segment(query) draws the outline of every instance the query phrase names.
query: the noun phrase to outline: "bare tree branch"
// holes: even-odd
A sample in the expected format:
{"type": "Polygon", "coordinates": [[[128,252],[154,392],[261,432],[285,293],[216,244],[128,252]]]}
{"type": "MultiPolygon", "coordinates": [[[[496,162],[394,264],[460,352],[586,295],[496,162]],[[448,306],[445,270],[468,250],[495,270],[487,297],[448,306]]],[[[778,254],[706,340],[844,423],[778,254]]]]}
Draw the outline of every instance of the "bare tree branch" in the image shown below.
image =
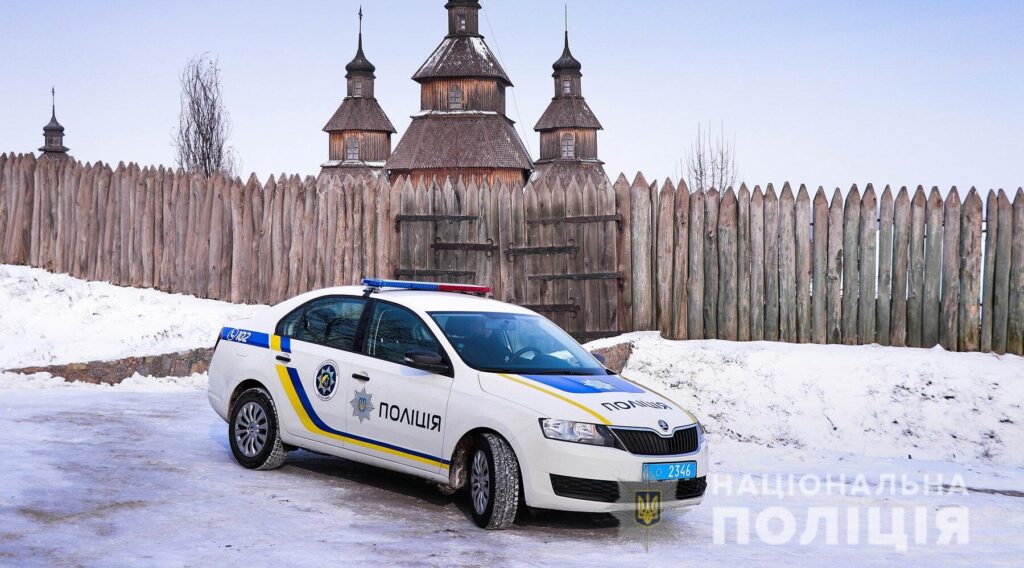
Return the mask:
{"type": "Polygon", "coordinates": [[[716,136],[709,123],[706,131],[699,123],[696,136],[688,151],[686,161],[688,187],[694,190],[707,190],[713,188],[723,190],[734,185],[737,178],[735,156],[735,141],[729,142],[725,140],[724,125],[720,126],[719,132],[716,136]]]}
{"type": "Polygon", "coordinates": [[[208,177],[218,171],[234,177],[238,160],[234,149],[226,144],[232,131],[230,118],[223,104],[219,65],[216,60],[204,53],[189,60],[181,75],[181,91],[179,123],[174,135],[174,144],[177,150],[177,165],[187,171],[201,173],[208,177]]]}

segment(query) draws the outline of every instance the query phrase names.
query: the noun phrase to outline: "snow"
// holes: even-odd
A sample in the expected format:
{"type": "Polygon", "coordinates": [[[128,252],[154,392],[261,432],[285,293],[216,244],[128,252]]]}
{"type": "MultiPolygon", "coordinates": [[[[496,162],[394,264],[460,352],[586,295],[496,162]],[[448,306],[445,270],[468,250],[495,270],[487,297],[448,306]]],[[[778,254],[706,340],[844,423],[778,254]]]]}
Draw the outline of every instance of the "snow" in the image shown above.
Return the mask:
{"type": "Polygon", "coordinates": [[[166,353],[202,347],[211,347],[220,329],[225,322],[249,316],[262,307],[239,305],[152,290],[120,287],[100,282],[90,282],[29,267],[0,265],[0,369],[61,364],[166,353]]]}
{"type": "Polygon", "coordinates": [[[635,350],[623,375],[657,390],[695,413],[708,430],[721,437],[771,447],[789,446],[822,450],[837,449],[870,456],[949,460],[964,463],[986,462],[1024,467],[1024,358],[1012,355],[947,352],[941,348],[923,349],[870,346],[808,345],[764,342],[672,341],[661,339],[656,332],[641,332],[588,343],[590,349],[631,340],[635,350]]]}
{"type": "MultiPolygon", "coordinates": [[[[0,565],[117,565],[320,565],[333,558],[347,565],[467,565],[663,566],[684,563],[704,566],[770,565],[781,561],[791,567],[818,566],[827,558],[842,558],[845,565],[925,566],[1018,564],[1024,555],[1024,500],[1019,493],[1023,470],[983,464],[964,466],[946,462],[862,457],[851,454],[736,442],[711,433],[713,485],[703,504],[684,516],[665,514],[663,529],[669,537],[648,546],[606,516],[549,513],[521,520],[508,531],[490,533],[473,527],[464,496],[444,497],[426,482],[347,461],[300,451],[292,454],[283,469],[267,472],[247,471],[233,462],[226,440],[226,425],[210,410],[203,391],[182,389],[176,392],[135,392],[125,386],[8,390],[0,397],[0,431],[4,432],[4,465],[0,470],[0,565]],[[812,507],[915,509],[934,511],[947,506],[969,507],[969,544],[944,546],[910,544],[904,552],[890,546],[868,545],[868,528],[853,531],[862,544],[849,545],[845,528],[839,544],[829,544],[821,537],[807,544],[768,545],[753,539],[747,545],[713,543],[714,515],[726,507],[749,507],[755,513],[784,505],[795,514],[800,531],[813,524],[806,513],[812,507]],[[757,476],[864,474],[869,481],[872,495],[750,496],[720,491],[721,480],[748,473],[757,476]],[[882,475],[964,477],[968,494],[875,495],[882,475]]],[[[926,542],[937,540],[933,530],[926,542]]]]}
{"type": "Polygon", "coordinates": [[[76,381],[70,382],[46,372],[23,374],[0,371],[0,393],[39,390],[66,389],[107,392],[111,390],[121,392],[183,392],[207,389],[208,379],[207,373],[197,373],[184,377],[162,377],[144,376],[136,373],[115,385],[103,383],[99,384],[76,381]]]}
{"type": "Polygon", "coordinates": [[[470,43],[480,58],[493,68],[494,65],[492,56],[487,45],[482,37],[470,37],[470,43]]]}
{"type": "MultiPolygon", "coordinates": [[[[0,479],[0,565],[316,565],[339,558],[344,564],[654,566],[688,563],[712,566],[783,564],[791,567],[816,566],[834,557],[856,566],[1020,565],[1024,556],[1024,443],[1020,405],[1024,398],[1024,357],[920,349],[661,340],[656,333],[637,333],[591,343],[591,347],[631,341],[635,352],[623,374],[664,393],[696,413],[706,427],[711,448],[710,487],[703,504],[683,516],[665,512],[659,540],[645,544],[630,527],[607,516],[548,512],[520,519],[509,532],[484,532],[473,526],[464,494],[446,498],[423,480],[299,450],[280,471],[252,472],[233,463],[226,437],[226,425],[207,405],[204,373],[180,378],[132,377],[115,386],[64,382],[47,374],[22,375],[0,372],[0,432],[4,432],[0,479]],[[781,507],[794,517],[798,537],[774,546],[752,535],[749,544],[715,544],[715,519],[726,509],[748,510],[752,520],[781,507]],[[870,510],[907,513],[908,547],[871,543],[870,510]],[[969,512],[969,543],[938,546],[935,516],[958,506],[969,512]],[[736,479],[770,484],[788,477],[838,485],[840,492],[737,492],[736,479]],[[860,514],[861,526],[841,525],[839,543],[829,543],[816,515],[824,510],[860,514]],[[904,478],[962,490],[893,492],[891,480],[904,478]],[[914,514],[928,514],[924,542],[915,542],[914,514]],[[815,538],[801,544],[800,535],[814,528],[815,538]]],[[[246,316],[258,308],[88,282],[23,267],[0,266],[0,368],[112,358],[206,346],[224,321],[246,316]]]]}

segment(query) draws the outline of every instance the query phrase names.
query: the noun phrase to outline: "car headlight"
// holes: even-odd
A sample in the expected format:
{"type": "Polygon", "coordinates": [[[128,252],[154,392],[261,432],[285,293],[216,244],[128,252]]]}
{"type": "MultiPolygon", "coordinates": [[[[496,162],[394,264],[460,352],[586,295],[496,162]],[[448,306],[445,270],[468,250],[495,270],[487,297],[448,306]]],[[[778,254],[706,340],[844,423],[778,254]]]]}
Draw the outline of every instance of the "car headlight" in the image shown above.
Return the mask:
{"type": "Polygon", "coordinates": [[[558,419],[541,418],[540,425],[544,436],[549,439],[600,446],[615,447],[616,443],[613,434],[606,426],[558,419]]]}

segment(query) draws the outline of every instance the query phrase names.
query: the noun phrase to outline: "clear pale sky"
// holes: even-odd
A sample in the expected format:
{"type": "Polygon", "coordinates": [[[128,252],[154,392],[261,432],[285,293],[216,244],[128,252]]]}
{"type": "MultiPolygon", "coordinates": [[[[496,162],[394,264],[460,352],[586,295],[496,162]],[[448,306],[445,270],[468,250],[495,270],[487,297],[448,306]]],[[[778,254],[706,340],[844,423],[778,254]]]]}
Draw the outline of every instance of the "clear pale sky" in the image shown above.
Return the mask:
{"type": "MultiPolygon", "coordinates": [[[[847,188],[852,183],[1016,188],[1024,183],[1024,1],[699,2],[662,0],[568,0],[572,51],[583,62],[584,94],[605,128],[598,143],[609,174],[644,172],[649,178],[675,176],[699,122],[724,123],[726,133],[735,139],[739,174],[747,183],[792,182],[847,188]]],[[[344,66],[355,52],[358,0],[311,2],[215,1],[0,1],[0,151],[33,151],[43,143],[41,128],[49,120],[51,83],[57,87],[57,116],[67,129],[66,143],[79,160],[174,164],[171,133],[179,111],[178,75],[188,57],[206,51],[219,58],[228,108],[234,124],[233,140],[247,172],[315,174],[327,156],[327,136],[321,130],[344,96],[344,66]]],[[[532,128],[552,96],[551,64],[561,52],[563,2],[550,0],[483,0],[482,32],[516,85],[508,114],[526,129],[528,146],[536,158],[538,139],[532,128]]],[[[377,66],[377,97],[401,135],[419,106],[418,87],[410,78],[447,31],[442,0],[363,0],[366,56],[377,66]]]]}

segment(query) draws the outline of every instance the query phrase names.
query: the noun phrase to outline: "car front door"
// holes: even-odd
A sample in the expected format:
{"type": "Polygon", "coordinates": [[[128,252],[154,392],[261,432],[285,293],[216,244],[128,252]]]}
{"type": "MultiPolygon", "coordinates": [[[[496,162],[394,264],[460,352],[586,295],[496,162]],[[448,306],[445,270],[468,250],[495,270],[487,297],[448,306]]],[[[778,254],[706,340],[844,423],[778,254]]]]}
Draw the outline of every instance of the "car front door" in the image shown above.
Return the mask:
{"type": "Polygon", "coordinates": [[[350,375],[356,332],[367,300],[361,297],[327,296],[310,301],[283,318],[278,327],[278,335],[289,338],[291,354],[279,354],[277,374],[289,398],[282,402],[290,405],[298,417],[298,421],[291,421],[289,430],[293,435],[345,448],[348,407],[345,396],[346,378],[350,375]]]}
{"type": "Polygon", "coordinates": [[[349,431],[354,437],[349,449],[435,473],[447,467],[447,458],[441,455],[448,399],[453,382],[453,377],[412,366],[405,361],[406,353],[415,350],[426,350],[439,353],[448,360],[436,338],[419,316],[404,307],[375,299],[363,335],[361,353],[354,355],[346,395],[350,400],[349,431]]]}

